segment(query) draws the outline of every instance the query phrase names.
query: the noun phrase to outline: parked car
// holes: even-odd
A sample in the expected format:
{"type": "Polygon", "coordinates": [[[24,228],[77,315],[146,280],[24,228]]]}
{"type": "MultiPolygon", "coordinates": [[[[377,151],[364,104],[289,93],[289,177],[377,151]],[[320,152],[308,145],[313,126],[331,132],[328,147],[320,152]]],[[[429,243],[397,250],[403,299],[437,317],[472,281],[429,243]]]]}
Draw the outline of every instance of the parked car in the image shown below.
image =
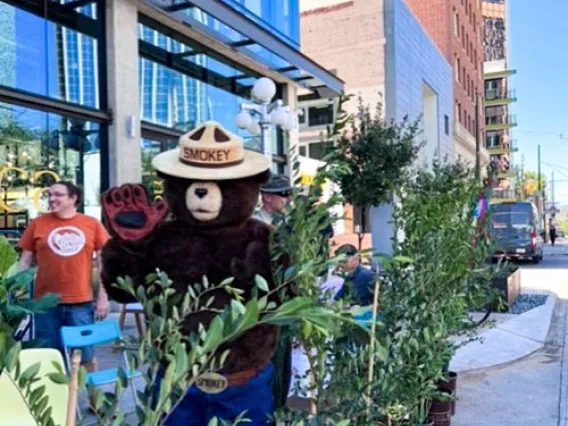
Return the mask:
{"type": "Polygon", "coordinates": [[[506,202],[491,204],[490,209],[491,213],[489,234],[494,247],[492,258],[506,257],[504,259],[519,260],[531,260],[535,263],[539,263],[543,258],[543,245],[544,241],[542,235],[543,228],[542,221],[534,204],[530,202],[506,202]]]}

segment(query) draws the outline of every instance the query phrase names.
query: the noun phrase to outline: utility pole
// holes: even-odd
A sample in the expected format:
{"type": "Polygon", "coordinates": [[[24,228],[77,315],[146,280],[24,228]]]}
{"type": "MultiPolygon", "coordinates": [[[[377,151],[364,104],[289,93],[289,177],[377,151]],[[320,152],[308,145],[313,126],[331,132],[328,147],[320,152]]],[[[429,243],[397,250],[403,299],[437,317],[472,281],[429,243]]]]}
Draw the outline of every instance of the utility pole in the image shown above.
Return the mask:
{"type": "Polygon", "coordinates": [[[537,174],[537,188],[538,188],[537,192],[539,196],[542,210],[541,214],[543,223],[543,238],[544,242],[547,242],[547,233],[546,210],[546,198],[543,189],[542,185],[541,162],[541,145],[538,143],[537,152],[538,169],[537,174]]]}
{"type": "Polygon", "coordinates": [[[537,155],[538,161],[537,183],[538,192],[541,197],[542,197],[541,190],[542,192],[541,177],[541,147],[539,143],[538,147],[538,151],[537,155]]]}
{"type": "Polygon", "coordinates": [[[554,171],[552,171],[551,174],[551,201],[552,207],[554,210],[555,206],[555,196],[554,175],[554,171]]]}

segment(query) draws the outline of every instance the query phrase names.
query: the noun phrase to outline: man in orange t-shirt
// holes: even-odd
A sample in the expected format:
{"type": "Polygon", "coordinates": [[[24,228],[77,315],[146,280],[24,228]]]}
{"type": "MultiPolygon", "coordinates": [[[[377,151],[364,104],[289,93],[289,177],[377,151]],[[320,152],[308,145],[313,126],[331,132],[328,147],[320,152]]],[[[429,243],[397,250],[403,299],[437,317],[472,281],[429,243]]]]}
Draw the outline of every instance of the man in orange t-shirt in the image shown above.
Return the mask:
{"type": "MultiPolygon", "coordinates": [[[[98,263],[100,251],[109,238],[105,229],[97,220],[77,212],[76,208],[81,198],[81,190],[70,182],[58,182],[48,189],[50,212],[33,220],[25,231],[18,245],[23,250],[19,263],[19,270],[29,269],[35,260],[38,267],[34,284],[34,298],[39,298],[49,292],[60,295],[60,301],[58,306],[45,313],[35,314],[35,337],[43,342],[44,347],[56,348],[63,352],[59,329],[64,326],[87,325],[104,318],[108,315],[109,307],[108,297],[103,286],[99,285],[96,300],[94,304],[91,284],[92,276],[93,257],[95,254],[98,263]]],[[[94,371],[93,354],[92,348],[82,348],[82,362],[88,371],[94,371]]],[[[97,269],[100,272],[100,262],[97,269]]]]}

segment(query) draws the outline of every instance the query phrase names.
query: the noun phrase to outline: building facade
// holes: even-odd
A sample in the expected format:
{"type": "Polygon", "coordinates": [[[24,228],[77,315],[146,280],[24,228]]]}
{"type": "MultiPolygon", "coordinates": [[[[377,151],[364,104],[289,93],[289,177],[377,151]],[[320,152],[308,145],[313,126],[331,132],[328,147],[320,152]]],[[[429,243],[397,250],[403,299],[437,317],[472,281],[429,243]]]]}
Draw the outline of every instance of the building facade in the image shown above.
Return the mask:
{"type": "MultiPolygon", "coordinates": [[[[452,158],[454,154],[451,126],[453,117],[452,82],[452,69],[444,56],[424,31],[403,0],[366,1],[362,0],[349,1],[309,0],[301,3],[301,30],[302,50],[324,66],[341,76],[345,81],[345,92],[355,96],[346,106],[347,112],[356,113],[359,97],[363,104],[374,108],[380,104],[385,119],[400,121],[407,115],[410,120],[421,119],[422,134],[417,142],[425,142],[418,163],[422,165],[431,161],[435,155],[452,158]]],[[[329,143],[324,140],[326,126],[333,122],[335,109],[333,99],[319,100],[301,96],[299,106],[303,109],[305,118],[300,127],[300,153],[315,159],[320,159],[329,143]]],[[[381,252],[388,253],[392,250],[392,208],[388,205],[372,208],[368,215],[366,244],[381,252]]],[[[354,233],[359,227],[357,210],[346,205],[344,221],[339,224],[337,244],[357,241],[354,233]]]]}
{"type": "Polygon", "coordinates": [[[472,166],[476,164],[476,154],[479,153],[480,163],[486,163],[489,158],[483,143],[484,112],[482,100],[484,95],[483,82],[483,32],[481,6],[479,0],[406,0],[408,5],[432,39],[443,53],[453,69],[453,75],[454,121],[452,125],[452,130],[455,148],[455,158],[463,161],[472,166]]]}
{"type": "Polygon", "coordinates": [[[512,129],[517,125],[515,116],[511,112],[511,106],[516,100],[516,92],[510,88],[509,77],[517,72],[508,68],[507,57],[507,28],[506,24],[507,8],[506,0],[487,0],[482,3],[484,30],[484,72],[485,98],[484,102],[486,122],[486,147],[492,160],[497,160],[499,165],[499,184],[493,193],[494,201],[512,200],[516,199],[513,179],[513,153],[517,150],[512,135],[512,129]]]}
{"type": "MultiPolygon", "coordinates": [[[[260,138],[236,129],[234,121],[242,102],[251,102],[250,91],[257,78],[264,76],[275,80],[278,98],[295,108],[297,90],[301,88],[316,97],[334,97],[342,91],[342,81],[299,51],[299,0],[207,0],[166,2],[155,0],[30,1],[0,0],[0,185],[0,228],[24,228],[30,219],[45,211],[45,187],[58,179],[73,180],[85,188],[84,212],[100,217],[99,197],[102,190],[127,182],[144,182],[151,191],[157,187],[151,168],[151,157],[164,150],[176,146],[178,137],[201,121],[214,120],[243,137],[249,149],[260,149],[260,138]]],[[[265,135],[274,159],[273,170],[287,171],[287,148],[297,142],[297,132],[284,133],[275,129],[265,135]]]]}

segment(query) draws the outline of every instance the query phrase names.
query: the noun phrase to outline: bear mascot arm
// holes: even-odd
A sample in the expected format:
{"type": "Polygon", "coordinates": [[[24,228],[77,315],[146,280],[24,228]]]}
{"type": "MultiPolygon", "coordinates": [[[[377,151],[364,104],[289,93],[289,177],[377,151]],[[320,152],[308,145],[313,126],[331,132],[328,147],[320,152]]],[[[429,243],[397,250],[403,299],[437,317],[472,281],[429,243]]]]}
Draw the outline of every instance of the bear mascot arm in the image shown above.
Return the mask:
{"type": "Polygon", "coordinates": [[[118,278],[129,276],[132,280],[135,288],[145,283],[145,274],[150,272],[147,267],[147,256],[152,234],[167,213],[167,205],[163,200],[153,205],[149,204],[144,186],[127,184],[110,190],[103,195],[102,200],[103,214],[108,228],[112,237],[103,248],[102,255],[103,266],[101,275],[104,286],[110,298],[120,303],[131,303],[136,301],[133,295],[119,288],[115,284],[118,278]]]}

